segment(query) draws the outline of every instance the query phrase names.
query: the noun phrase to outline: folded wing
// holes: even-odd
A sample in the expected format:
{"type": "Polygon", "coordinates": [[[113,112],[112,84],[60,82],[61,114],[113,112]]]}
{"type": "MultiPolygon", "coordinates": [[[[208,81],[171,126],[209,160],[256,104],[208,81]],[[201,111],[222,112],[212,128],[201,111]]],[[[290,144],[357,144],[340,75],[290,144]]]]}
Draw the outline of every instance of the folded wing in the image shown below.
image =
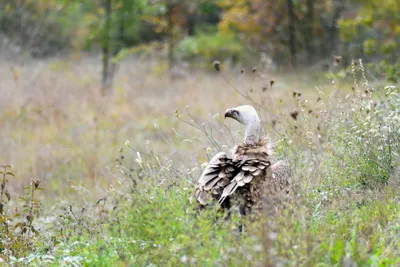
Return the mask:
{"type": "Polygon", "coordinates": [[[201,175],[196,188],[195,195],[198,201],[202,205],[206,205],[212,201],[217,200],[221,204],[239,188],[245,186],[253,181],[255,177],[265,177],[266,171],[270,165],[270,162],[264,158],[257,157],[253,155],[249,156],[245,154],[234,154],[234,157],[228,157],[224,152],[220,152],[211,159],[208,165],[201,175]]]}

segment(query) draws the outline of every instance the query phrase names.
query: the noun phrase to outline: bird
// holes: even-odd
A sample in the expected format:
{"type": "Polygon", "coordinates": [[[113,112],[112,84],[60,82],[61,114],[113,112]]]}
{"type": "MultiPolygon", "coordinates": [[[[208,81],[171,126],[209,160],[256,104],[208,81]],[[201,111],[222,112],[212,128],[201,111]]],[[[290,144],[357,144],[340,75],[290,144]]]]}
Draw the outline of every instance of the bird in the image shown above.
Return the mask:
{"type": "Polygon", "coordinates": [[[233,119],[244,125],[245,131],[244,142],[235,145],[229,153],[219,152],[211,159],[202,173],[195,187],[194,194],[201,209],[212,203],[217,203],[224,209],[229,209],[234,206],[238,206],[240,214],[245,216],[251,214],[255,210],[262,210],[266,204],[266,199],[268,199],[268,205],[277,206],[281,199],[289,196],[291,189],[291,174],[289,164],[284,160],[280,160],[276,161],[274,157],[274,145],[266,135],[260,139],[260,133],[261,123],[259,117],[255,108],[250,105],[243,105],[225,111],[224,117],[233,119]]]}

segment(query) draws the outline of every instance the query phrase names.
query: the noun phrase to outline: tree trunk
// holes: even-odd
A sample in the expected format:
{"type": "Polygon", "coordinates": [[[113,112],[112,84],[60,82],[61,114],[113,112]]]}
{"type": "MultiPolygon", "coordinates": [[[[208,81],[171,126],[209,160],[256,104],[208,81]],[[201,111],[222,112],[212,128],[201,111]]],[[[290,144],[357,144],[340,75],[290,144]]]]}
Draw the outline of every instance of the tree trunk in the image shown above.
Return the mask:
{"type": "Polygon", "coordinates": [[[174,24],[173,17],[174,9],[175,5],[172,3],[168,3],[167,6],[167,18],[168,46],[168,68],[171,73],[171,71],[175,63],[174,61],[175,57],[174,53],[175,47],[174,24]]]}
{"type": "Polygon", "coordinates": [[[104,3],[105,17],[105,21],[103,29],[102,44],[102,91],[103,95],[107,94],[111,86],[110,82],[111,68],[111,28],[112,24],[111,19],[111,0],[105,0],[104,3]]]}
{"type": "Polygon", "coordinates": [[[291,0],[287,0],[287,8],[289,24],[289,45],[291,57],[291,67],[295,67],[296,65],[296,48],[295,31],[294,20],[293,1],[291,0]]]}
{"type": "Polygon", "coordinates": [[[331,24],[330,35],[330,41],[329,39],[331,50],[332,56],[336,54],[337,52],[338,32],[338,27],[337,23],[345,7],[344,4],[344,0],[333,0],[333,12],[331,24]]]}
{"type": "Polygon", "coordinates": [[[314,32],[313,34],[314,26],[314,0],[307,0],[306,3],[307,11],[305,15],[306,15],[307,24],[305,28],[306,30],[304,33],[305,42],[305,46],[307,53],[309,61],[307,62],[312,65],[314,58],[315,54],[314,47],[314,32]]]}
{"type": "Polygon", "coordinates": [[[187,33],[189,36],[193,36],[195,33],[196,20],[197,16],[196,11],[196,5],[194,4],[187,4],[185,8],[186,17],[187,27],[187,33]]]}

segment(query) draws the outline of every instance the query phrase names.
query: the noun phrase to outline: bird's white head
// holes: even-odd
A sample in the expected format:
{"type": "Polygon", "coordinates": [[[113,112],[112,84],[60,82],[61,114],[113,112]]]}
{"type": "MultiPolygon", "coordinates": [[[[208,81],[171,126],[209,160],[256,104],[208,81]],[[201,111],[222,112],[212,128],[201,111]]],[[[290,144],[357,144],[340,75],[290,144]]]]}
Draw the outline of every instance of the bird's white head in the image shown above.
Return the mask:
{"type": "Polygon", "coordinates": [[[260,125],[260,120],[256,110],[253,106],[249,105],[243,105],[238,107],[237,107],[226,110],[225,114],[225,118],[229,117],[236,120],[245,126],[245,143],[249,145],[255,145],[259,141],[260,125]]]}

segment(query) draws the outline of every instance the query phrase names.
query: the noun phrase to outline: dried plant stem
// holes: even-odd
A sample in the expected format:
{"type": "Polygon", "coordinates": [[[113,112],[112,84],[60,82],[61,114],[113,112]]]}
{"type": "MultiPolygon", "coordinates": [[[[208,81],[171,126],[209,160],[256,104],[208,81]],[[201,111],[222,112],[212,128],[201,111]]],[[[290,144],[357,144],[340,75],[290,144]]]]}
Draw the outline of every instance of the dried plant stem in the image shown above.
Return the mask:
{"type": "Polygon", "coordinates": [[[5,165],[1,167],[3,167],[3,177],[1,185],[0,199],[0,203],[4,202],[3,201],[3,196],[5,188],[6,178],[6,174],[7,166],[5,165]]]}
{"type": "Polygon", "coordinates": [[[35,185],[33,180],[31,183],[31,195],[30,206],[29,213],[27,217],[28,223],[27,238],[29,241],[30,237],[30,234],[32,225],[33,217],[34,201],[34,199],[35,185]]]}
{"type": "Polygon", "coordinates": [[[222,148],[214,138],[212,134],[212,128],[210,125],[210,132],[208,132],[204,124],[201,123],[193,117],[191,113],[190,113],[188,108],[186,108],[186,111],[188,115],[192,120],[194,123],[190,122],[192,121],[187,121],[179,117],[177,118],[183,122],[188,124],[196,129],[197,129],[204,133],[209,140],[215,147],[218,151],[222,151],[222,148]]]}

